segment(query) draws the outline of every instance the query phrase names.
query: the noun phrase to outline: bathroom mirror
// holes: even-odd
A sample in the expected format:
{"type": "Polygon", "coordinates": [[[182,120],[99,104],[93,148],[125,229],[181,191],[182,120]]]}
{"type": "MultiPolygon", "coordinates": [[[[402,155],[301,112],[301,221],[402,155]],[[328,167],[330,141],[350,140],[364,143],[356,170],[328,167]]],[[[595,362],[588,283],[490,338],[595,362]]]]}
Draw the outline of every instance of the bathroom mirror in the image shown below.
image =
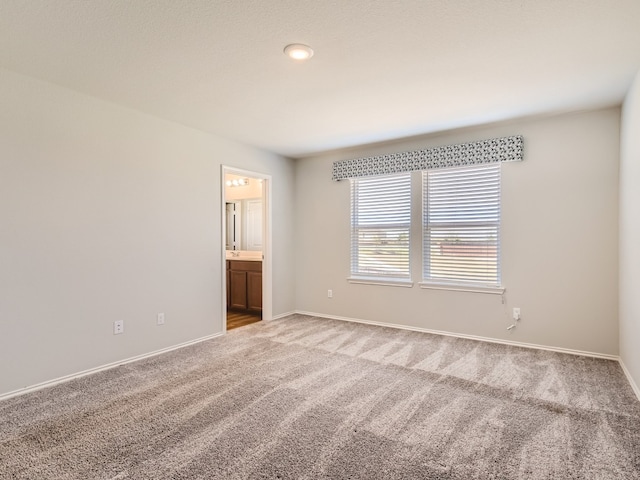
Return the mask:
{"type": "Polygon", "coordinates": [[[226,174],[225,179],[225,200],[226,206],[225,211],[226,219],[226,250],[257,251],[262,251],[262,219],[263,213],[262,190],[262,183],[260,179],[240,177],[236,175],[226,174]]]}

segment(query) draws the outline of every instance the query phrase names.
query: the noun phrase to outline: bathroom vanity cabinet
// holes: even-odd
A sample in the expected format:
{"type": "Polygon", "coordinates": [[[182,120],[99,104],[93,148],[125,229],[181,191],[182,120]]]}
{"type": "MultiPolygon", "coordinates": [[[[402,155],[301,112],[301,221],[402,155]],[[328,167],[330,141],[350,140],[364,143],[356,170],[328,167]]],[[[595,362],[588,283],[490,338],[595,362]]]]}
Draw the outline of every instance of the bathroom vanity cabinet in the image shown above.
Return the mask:
{"type": "Polygon", "coordinates": [[[229,309],[256,312],[262,312],[262,261],[240,260],[227,260],[227,304],[229,309]]]}

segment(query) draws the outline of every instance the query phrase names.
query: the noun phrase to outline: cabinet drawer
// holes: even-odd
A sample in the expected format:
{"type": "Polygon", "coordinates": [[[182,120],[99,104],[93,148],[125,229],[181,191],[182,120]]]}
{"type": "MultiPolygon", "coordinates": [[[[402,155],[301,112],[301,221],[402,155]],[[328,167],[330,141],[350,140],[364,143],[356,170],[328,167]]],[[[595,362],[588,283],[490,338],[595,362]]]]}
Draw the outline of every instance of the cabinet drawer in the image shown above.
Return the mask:
{"type": "Polygon", "coordinates": [[[233,260],[229,260],[229,269],[232,270],[249,271],[262,272],[262,261],[251,261],[233,260]]]}

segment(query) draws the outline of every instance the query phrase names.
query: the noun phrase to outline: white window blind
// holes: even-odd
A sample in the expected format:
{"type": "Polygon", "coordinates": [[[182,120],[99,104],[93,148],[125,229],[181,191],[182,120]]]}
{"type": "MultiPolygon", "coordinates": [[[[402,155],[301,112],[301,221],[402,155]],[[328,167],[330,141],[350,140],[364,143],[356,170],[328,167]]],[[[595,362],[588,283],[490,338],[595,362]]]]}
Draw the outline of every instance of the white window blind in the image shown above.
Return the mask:
{"type": "Polygon", "coordinates": [[[411,173],[397,175],[351,179],[351,276],[386,279],[410,279],[410,236],[411,214],[411,173]]]}
{"type": "Polygon", "coordinates": [[[495,287],[500,285],[500,163],[451,169],[437,169],[423,172],[423,276],[425,282],[495,287]]]}

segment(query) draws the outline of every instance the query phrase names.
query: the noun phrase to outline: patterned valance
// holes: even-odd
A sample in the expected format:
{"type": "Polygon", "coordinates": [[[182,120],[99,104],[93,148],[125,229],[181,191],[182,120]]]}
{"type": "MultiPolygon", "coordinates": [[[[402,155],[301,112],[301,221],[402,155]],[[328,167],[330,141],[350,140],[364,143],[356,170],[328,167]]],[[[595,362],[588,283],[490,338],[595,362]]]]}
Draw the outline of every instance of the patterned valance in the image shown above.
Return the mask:
{"type": "Polygon", "coordinates": [[[333,163],[332,180],[339,180],[369,176],[390,174],[439,168],[464,166],[496,162],[519,161],[523,160],[523,136],[511,136],[461,144],[444,146],[427,149],[339,161],[333,163]]]}

